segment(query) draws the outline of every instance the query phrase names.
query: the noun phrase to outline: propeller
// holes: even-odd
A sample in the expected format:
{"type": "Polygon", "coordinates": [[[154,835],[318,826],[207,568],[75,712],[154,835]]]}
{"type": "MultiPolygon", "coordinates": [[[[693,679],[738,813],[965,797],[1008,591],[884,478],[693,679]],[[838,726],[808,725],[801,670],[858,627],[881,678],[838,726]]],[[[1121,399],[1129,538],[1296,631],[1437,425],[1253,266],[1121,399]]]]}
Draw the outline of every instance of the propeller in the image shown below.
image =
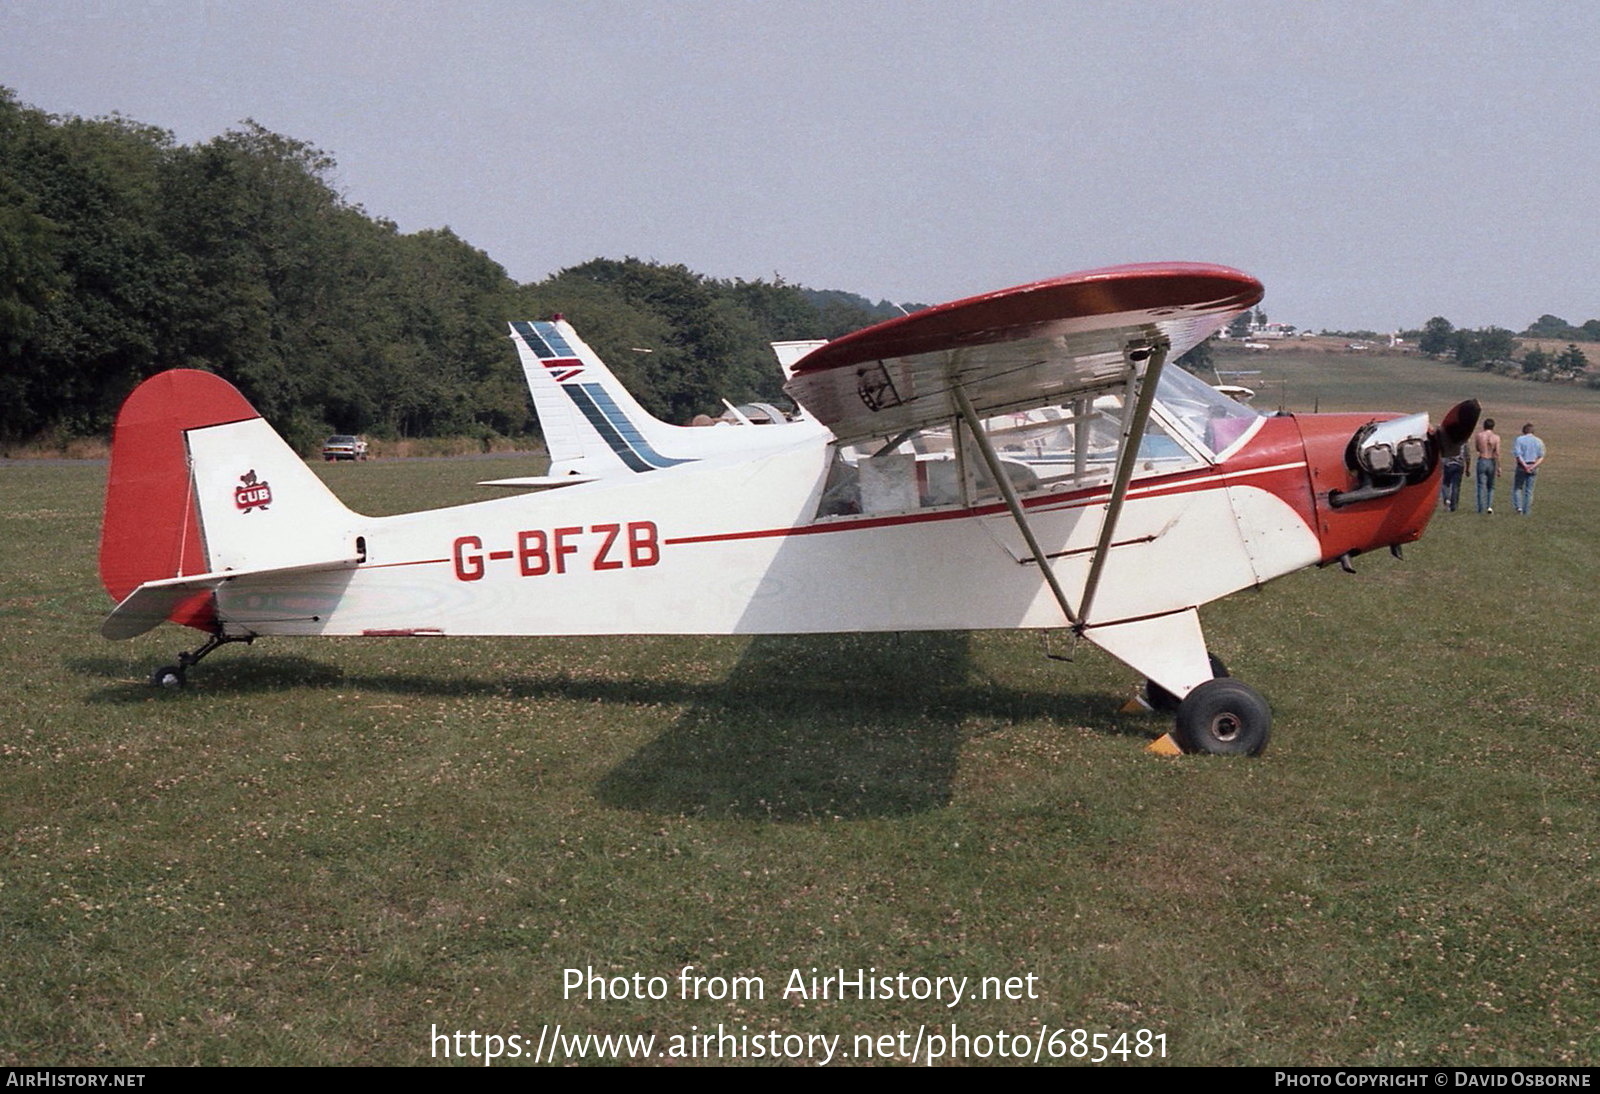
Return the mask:
{"type": "Polygon", "coordinates": [[[1477,424],[1481,410],[1478,400],[1471,399],[1455,404],[1445,415],[1435,433],[1441,456],[1448,457],[1456,455],[1471,436],[1477,424]]]}
{"type": "Polygon", "coordinates": [[[1329,491],[1328,504],[1335,508],[1391,496],[1406,486],[1424,481],[1442,459],[1458,454],[1476,426],[1480,410],[1477,400],[1465,400],[1447,411],[1439,427],[1429,427],[1427,415],[1422,413],[1368,423],[1355,432],[1346,449],[1345,464],[1360,477],[1360,485],[1349,491],[1329,491]]]}

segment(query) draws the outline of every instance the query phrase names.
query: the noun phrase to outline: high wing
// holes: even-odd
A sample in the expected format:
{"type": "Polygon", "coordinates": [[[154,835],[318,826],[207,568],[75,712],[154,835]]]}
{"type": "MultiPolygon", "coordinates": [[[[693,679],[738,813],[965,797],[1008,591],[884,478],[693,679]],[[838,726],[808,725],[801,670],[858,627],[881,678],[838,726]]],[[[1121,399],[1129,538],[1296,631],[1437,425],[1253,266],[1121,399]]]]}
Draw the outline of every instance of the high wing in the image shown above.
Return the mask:
{"type": "Polygon", "coordinates": [[[1262,298],[1264,288],[1253,277],[1225,267],[1195,264],[1115,266],[1037,282],[955,302],[870,327],[824,345],[798,360],[785,390],[844,442],[894,436],[893,446],[918,429],[963,421],[1043,578],[1067,620],[1080,634],[1090,624],[1092,608],[1125,499],[1162,367],[1262,298]],[[1115,474],[1088,575],[1076,597],[1061,584],[988,435],[986,421],[1002,412],[1027,410],[1113,390],[1119,390],[1129,411],[1123,418],[1115,474]]]}
{"type": "Polygon", "coordinates": [[[1111,267],[1028,284],[947,304],[872,326],[820,346],[797,361],[786,391],[844,442],[886,436],[941,423],[961,415],[959,390],[979,416],[1063,402],[1091,392],[1125,388],[1146,366],[1150,351],[1161,345],[1170,360],[1201,342],[1237,313],[1256,304],[1264,294],[1260,283],[1242,272],[1213,264],[1168,263],[1111,267]]]}

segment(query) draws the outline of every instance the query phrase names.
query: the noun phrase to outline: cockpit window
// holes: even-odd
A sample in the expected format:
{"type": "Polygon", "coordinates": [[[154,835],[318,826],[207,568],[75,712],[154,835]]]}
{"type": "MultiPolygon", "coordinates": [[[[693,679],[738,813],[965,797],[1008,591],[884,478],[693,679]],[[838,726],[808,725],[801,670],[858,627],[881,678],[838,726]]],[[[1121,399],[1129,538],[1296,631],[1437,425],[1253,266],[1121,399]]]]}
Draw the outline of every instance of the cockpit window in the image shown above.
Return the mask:
{"type": "MultiPolygon", "coordinates": [[[[818,512],[818,518],[895,513],[919,509],[992,503],[1002,497],[977,442],[963,422],[952,421],[940,426],[921,429],[873,443],[838,448],[818,512]]],[[[1009,483],[1019,495],[1104,486],[1114,480],[1124,411],[1121,393],[1084,395],[1068,403],[987,418],[983,427],[1009,483]]],[[[1140,442],[1133,474],[1138,478],[1174,473],[1199,465],[1200,458],[1153,415],[1140,442]]]]}
{"type": "Polygon", "coordinates": [[[1182,369],[1173,366],[1163,370],[1157,389],[1157,398],[1167,415],[1191,437],[1213,455],[1223,452],[1240,439],[1261,416],[1257,411],[1231,398],[1182,369]]]}

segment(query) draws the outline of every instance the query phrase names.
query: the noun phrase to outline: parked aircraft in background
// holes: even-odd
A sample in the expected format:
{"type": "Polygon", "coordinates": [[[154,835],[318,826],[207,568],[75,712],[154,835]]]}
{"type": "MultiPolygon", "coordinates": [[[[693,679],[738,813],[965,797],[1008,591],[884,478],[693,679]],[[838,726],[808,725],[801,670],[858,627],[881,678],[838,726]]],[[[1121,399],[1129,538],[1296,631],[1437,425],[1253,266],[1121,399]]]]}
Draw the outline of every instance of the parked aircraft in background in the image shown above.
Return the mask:
{"type": "Polygon", "coordinates": [[[737,453],[751,454],[787,445],[800,436],[827,437],[826,428],[811,420],[783,421],[752,432],[748,415],[740,426],[676,426],[649,415],[614,374],[561,316],[548,321],[519,321],[509,324],[551,460],[546,476],[493,479],[479,485],[521,488],[569,486],[613,475],[630,476],[737,453]]]}
{"type": "Polygon", "coordinates": [[[1166,363],[1260,300],[1260,283],[1226,267],[1173,263],[1094,270],[954,302],[792,352],[788,390],[809,417],[786,425],[700,429],[665,426],[595,379],[597,360],[563,322],[516,324],[524,365],[554,379],[563,396],[539,407],[547,433],[566,423],[578,436],[548,479],[586,479],[563,489],[377,519],[348,511],[227,382],[205,372],[173,371],[149,379],[128,398],[116,425],[101,554],[102,581],[117,603],[101,633],[125,639],[169,620],[207,632],[209,641],[152,677],[171,686],[220,644],[278,635],[740,634],[1007,628],[1067,629],[1129,665],[1176,705],[1174,736],[1187,751],[1256,753],[1266,746],[1272,717],[1265,699],[1237,679],[1217,676],[1199,625],[1199,605],[1298,569],[1416,540],[1433,512],[1438,458],[1470,435],[1477,404],[1460,404],[1433,430],[1426,415],[1263,416],[1166,363]]]}

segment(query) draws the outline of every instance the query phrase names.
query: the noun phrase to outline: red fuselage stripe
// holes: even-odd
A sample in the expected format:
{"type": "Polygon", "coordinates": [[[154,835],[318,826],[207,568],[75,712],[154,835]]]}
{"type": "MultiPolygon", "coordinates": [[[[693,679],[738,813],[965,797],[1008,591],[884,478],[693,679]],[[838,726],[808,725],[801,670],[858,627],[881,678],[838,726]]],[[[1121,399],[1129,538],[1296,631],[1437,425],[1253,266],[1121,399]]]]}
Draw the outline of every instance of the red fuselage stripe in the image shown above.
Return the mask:
{"type": "MultiPolygon", "coordinates": [[[[1003,504],[997,503],[978,507],[860,519],[845,519],[830,523],[664,538],[663,545],[673,546],[834,533],[997,515],[1008,512],[1003,504]]],[[[1192,472],[1172,480],[1135,487],[1129,493],[1130,497],[1163,497],[1217,489],[1254,477],[1303,471],[1307,465],[1304,460],[1225,472],[1208,469],[1192,472]]],[[[1098,488],[1075,496],[1034,498],[1023,501],[1025,508],[1043,513],[1106,504],[1110,489],[1098,488]]],[[[420,565],[449,564],[450,557],[386,563],[366,564],[357,568],[365,570],[420,565]]],[[[511,552],[497,551],[487,556],[492,559],[511,558],[511,552]]],[[[1080,552],[1049,555],[1052,559],[1080,552]]]]}
{"type": "MultiPolygon", "coordinates": [[[[664,538],[664,546],[831,533],[995,515],[1008,512],[1003,504],[998,503],[978,507],[853,520],[847,519],[832,523],[684,537],[664,538]]],[[[1305,461],[1228,472],[1191,473],[1188,477],[1129,490],[1129,497],[1157,497],[1217,489],[1244,478],[1305,468],[1305,461]]],[[[1023,500],[1023,508],[1045,512],[1105,504],[1111,494],[1108,488],[1096,490],[1068,498],[1045,497],[1023,500]]]]}

